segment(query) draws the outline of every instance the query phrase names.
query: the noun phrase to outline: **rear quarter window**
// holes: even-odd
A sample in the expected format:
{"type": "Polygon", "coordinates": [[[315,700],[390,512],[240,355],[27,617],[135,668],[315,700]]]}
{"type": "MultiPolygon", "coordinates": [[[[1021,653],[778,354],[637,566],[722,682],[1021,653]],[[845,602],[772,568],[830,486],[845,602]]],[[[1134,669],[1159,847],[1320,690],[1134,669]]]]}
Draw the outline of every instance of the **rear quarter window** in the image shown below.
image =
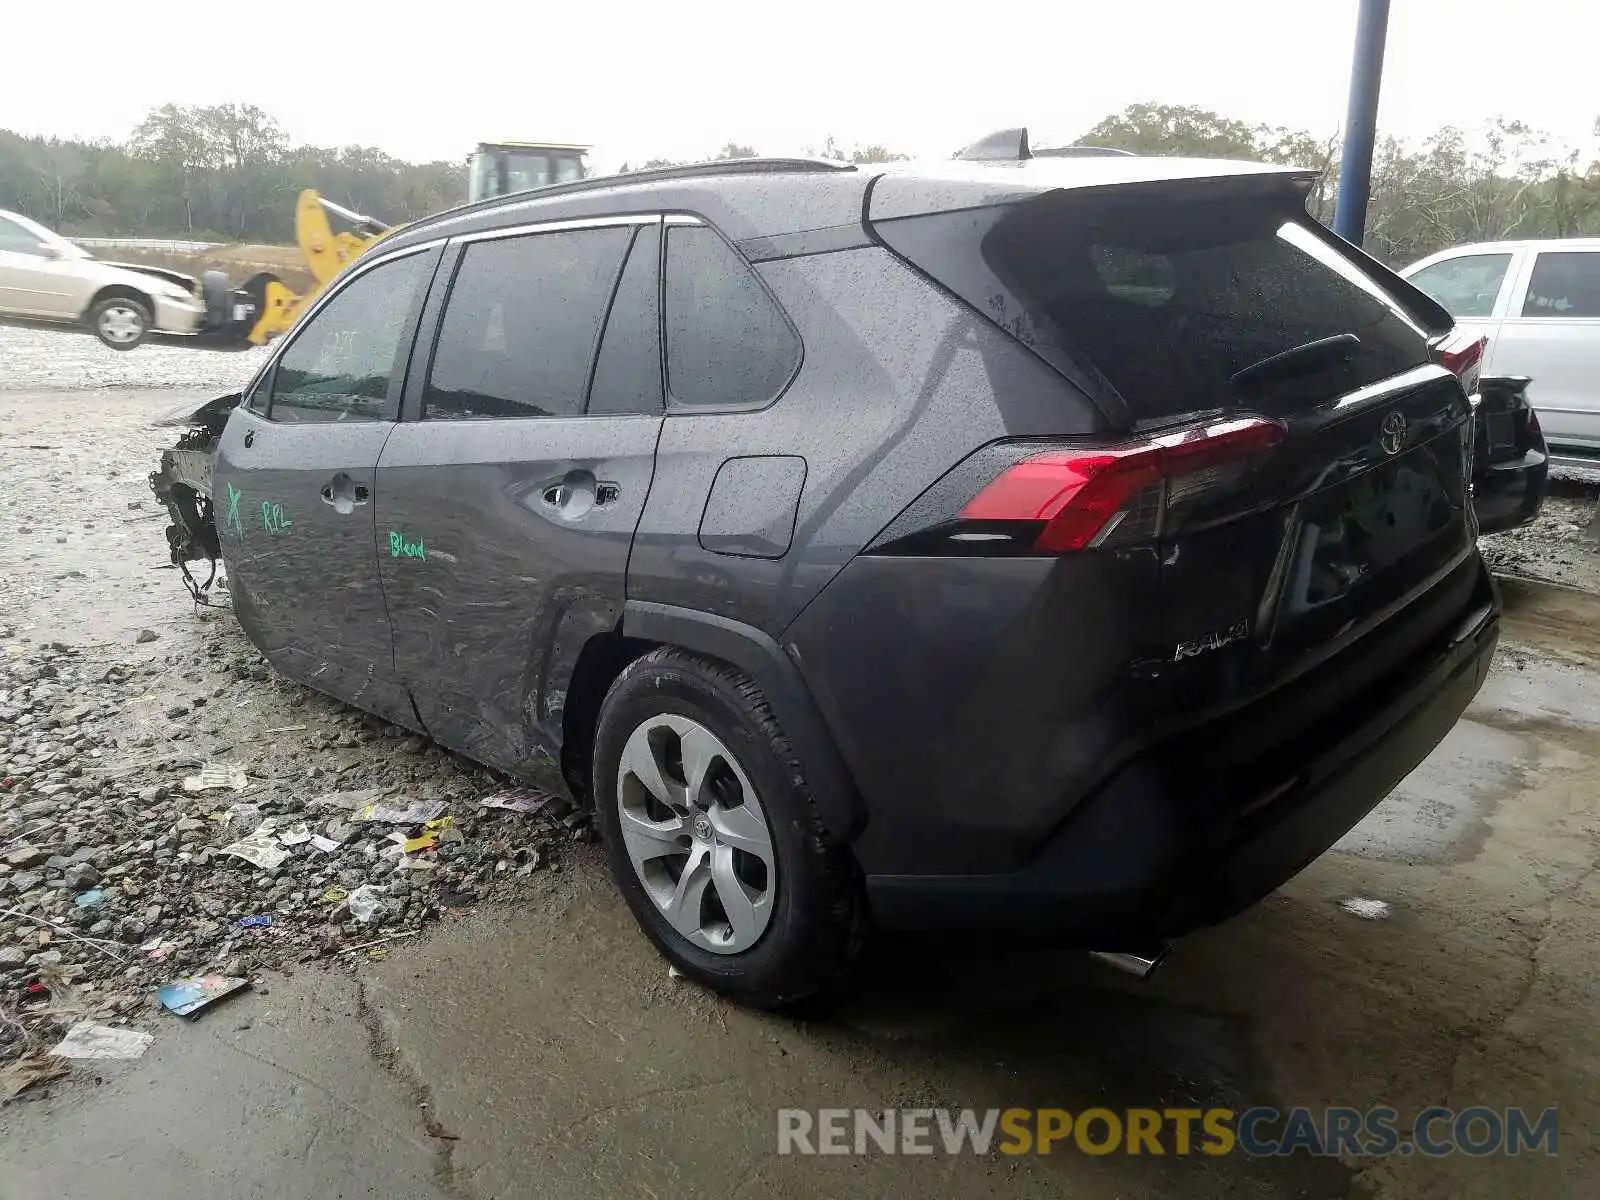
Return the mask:
{"type": "Polygon", "coordinates": [[[1138,422],[1233,407],[1284,410],[1316,403],[1428,362],[1426,335],[1385,290],[1310,228],[1309,218],[1283,198],[1128,196],[1109,190],[1094,194],[1049,193],[1019,204],[879,222],[878,231],[892,247],[1057,366],[1110,383],[1138,422]],[[1264,384],[1237,385],[1232,379],[1246,368],[1286,351],[1342,334],[1360,339],[1345,355],[1319,357],[1264,384]]]}
{"type": "Polygon", "coordinates": [[[801,363],[801,342],[782,310],[752,269],[713,229],[699,225],[672,225],[667,230],[664,288],[668,391],[673,405],[695,408],[752,408],[768,404],[786,388],[801,363]]]}

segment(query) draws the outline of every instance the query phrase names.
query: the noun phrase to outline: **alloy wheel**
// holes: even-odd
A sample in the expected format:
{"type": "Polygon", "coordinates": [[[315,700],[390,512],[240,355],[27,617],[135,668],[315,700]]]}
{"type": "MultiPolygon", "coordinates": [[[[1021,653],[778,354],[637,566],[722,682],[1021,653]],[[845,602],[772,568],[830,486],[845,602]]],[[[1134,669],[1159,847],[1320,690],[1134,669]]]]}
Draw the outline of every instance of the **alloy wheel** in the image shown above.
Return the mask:
{"type": "Polygon", "coordinates": [[[747,774],[727,746],[705,726],[678,714],[657,714],[640,723],[629,736],[621,754],[616,799],[625,849],[644,890],[671,926],[693,945],[716,954],[737,954],[749,949],[759,940],[772,919],[778,874],[766,815],[747,774]]]}

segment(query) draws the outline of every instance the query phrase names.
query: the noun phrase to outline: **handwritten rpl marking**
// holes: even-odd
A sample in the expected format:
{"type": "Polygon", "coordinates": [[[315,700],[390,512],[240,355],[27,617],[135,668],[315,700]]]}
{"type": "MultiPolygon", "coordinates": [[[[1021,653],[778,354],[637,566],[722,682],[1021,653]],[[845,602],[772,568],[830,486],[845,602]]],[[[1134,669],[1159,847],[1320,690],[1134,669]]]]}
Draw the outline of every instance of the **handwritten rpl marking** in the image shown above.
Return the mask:
{"type": "Polygon", "coordinates": [[[264,529],[270,534],[282,534],[292,528],[292,523],[284,514],[281,503],[273,501],[264,501],[261,506],[264,529]]]}

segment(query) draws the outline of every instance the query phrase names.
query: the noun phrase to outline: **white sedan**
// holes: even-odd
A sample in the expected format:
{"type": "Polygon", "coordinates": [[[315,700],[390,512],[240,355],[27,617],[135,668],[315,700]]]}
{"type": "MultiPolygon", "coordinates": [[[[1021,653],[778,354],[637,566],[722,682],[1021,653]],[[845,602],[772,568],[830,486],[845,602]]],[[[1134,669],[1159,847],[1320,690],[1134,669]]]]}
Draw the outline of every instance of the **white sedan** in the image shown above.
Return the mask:
{"type": "Polygon", "coordinates": [[[22,215],[0,210],[0,318],[86,325],[106,346],[123,351],[139,345],[151,330],[187,334],[201,330],[206,310],[195,280],[179,273],[99,261],[80,247],[22,215]]]}

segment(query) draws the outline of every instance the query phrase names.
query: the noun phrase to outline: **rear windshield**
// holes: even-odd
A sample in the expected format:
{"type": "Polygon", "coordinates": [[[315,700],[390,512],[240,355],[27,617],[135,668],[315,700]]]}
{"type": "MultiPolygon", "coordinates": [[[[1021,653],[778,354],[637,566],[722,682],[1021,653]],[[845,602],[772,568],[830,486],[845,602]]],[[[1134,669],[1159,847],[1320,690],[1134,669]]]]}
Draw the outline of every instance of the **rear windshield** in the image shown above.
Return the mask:
{"type": "Polygon", "coordinates": [[[1109,190],[1091,194],[1051,193],[1019,204],[883,221],[876,228],[890,246],[983,312],[1082,385],[1114,388],[1137,421],[1232,407],[1283,411],[1312,405],[1429,361],[1425,334],[1381,287],[1316,233],[1293,201],[1277,197],[1183,199],[1129,195],[1109,190]],[[1238,374],[1284,352],[1310,346],[1264,369],[1238,374]]]}

